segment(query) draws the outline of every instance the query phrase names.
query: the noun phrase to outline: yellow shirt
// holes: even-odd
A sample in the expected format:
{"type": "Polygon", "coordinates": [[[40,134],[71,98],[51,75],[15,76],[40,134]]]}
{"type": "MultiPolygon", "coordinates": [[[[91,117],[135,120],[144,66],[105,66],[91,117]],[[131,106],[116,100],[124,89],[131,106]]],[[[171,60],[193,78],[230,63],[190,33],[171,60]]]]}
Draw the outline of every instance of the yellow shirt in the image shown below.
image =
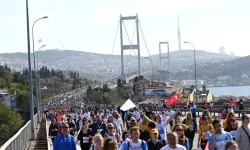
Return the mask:
{"type": "Polygon", "coordinates": [[[213,126],[210,124],[206,124],[208,125],[204,125],[200,126],[199,130],[198,131],[199,135],[203,141],[204,140],[207,139],[208,136],[213,133],[213,126]]]}
{"type": "MultiPolygon", "coordinates": [[[[210,115],[208,118],[208,124],[212,124],[213,120],[213,119],[210,115]]],[[[199,126],[200,126],[204,123],[202,119],[202,116],[199,120],[199,126]]]]}
{"type": "Polygon", "coordinates": [[[148,129],[148,124],[147,123],[145,124],[141,124],[140,127],[141,130],[144,131],[148,129]]]}
{"type": "Polygon", "coordinates": [[[194,129],[194,124],[193,120],[189,120],[189,122],[187,118],[186,120],[186,124],[184,125],[188,125],[187,126],[190,130],[191,131],[195,130],[194,129]]]}
{"type": "MultiPolygon", "coordinates": [[[[188,128],[189,127],[185,124],[180,124],[184,130],[187,130],[188,128]]],[[[175,125],[173,125],[172,130],[174,129],[175,125]]]]}

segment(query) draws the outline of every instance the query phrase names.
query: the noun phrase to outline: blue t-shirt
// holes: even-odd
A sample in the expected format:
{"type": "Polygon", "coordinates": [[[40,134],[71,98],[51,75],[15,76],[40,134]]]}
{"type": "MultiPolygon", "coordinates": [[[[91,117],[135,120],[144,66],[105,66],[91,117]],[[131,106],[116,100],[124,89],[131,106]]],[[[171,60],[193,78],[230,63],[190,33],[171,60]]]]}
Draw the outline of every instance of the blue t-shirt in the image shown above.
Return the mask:
{"type": "Polygon", "coordinates": [[[194,106],[190,106],[190,109],[191,113],[196,113],[196,105],[192,105],[194,106]]]}
{"type": "MultiPolygon", "coordinates": [[[[222,134],[216,134],[215,143],[215,149],[218,150],[224,150],[225,145],[228,141],[233,140],[232,135],[228,132],[223,131],[222,134]]],[[[208,139],[209,145],[212,141],[212,135],[210,135],[209,137],[208,135],[208,139]]]]}
{"type": "Polygon", "coordinates": [[[72,135],[68,134],[65,138],[63,135],[60,135],[56,136],[53,146],[53,150],[77,150],[76,147],[76,143],[74,137],[72,135]]]}

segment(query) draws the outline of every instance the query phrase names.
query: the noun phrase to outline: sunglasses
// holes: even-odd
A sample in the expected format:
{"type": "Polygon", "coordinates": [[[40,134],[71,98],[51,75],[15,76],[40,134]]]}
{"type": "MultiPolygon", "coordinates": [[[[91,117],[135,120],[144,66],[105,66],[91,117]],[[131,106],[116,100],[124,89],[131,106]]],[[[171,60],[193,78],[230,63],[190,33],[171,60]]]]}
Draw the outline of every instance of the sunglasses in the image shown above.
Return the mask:
{"type": "Polygon", "coordinates": [[[100,139],[96,139],[95,142],[101,142],[101,140],[100,139]]]}
{"type": "Polygon", "coordinates": [[[176,132],[180,132],[184,130],[181,129],[175,129],[176,132]]]}
{"type": "Polygon", "coordinates": [[[213,127],[218,128],[222,126],[221,124],[218,124],[213,127]]]}
{"type": "Polygon", "coordinates": [[[113,129],[115,127],[108,127],[108,129],[113,129]]]}
{"type": "Polygon", "coordinates": [[[70,128],[68,127],[61,127],[64,129],[70,128]]]}

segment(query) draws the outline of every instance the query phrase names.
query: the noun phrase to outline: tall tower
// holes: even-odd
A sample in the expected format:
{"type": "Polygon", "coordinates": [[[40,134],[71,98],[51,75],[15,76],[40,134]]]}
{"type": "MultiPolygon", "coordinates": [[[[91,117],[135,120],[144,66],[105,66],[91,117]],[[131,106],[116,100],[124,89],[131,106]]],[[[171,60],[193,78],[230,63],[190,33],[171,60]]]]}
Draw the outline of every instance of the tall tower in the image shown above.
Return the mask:
{"type": "Polygon", "coordinates": [[[180,52],[181,50],[181,35],[179,23],[179,14],[178,16],[178,34],[177,32],[178,40],[178,46],[180,52]]]}
{"type": "Polygon", "coordinates": [[[136,16],[128,16],[122,17],[124,16],[120,15],[120,36],[121,52],[121,75],[124,75],[125,74],[124,67],[124,50],[138,49],[137,50],[138,54],[137,58],[138,56],[138,72],[141,76],[141,64],[140,51],[140,47],[139,30],[139,21],[137,13],[136,16]],[[123,25],[123,21],[126,20],[135,20],[136,26],[137,43],[138,44],[127,45],[123,45],[123,31],[122,33],[123,25]]]}

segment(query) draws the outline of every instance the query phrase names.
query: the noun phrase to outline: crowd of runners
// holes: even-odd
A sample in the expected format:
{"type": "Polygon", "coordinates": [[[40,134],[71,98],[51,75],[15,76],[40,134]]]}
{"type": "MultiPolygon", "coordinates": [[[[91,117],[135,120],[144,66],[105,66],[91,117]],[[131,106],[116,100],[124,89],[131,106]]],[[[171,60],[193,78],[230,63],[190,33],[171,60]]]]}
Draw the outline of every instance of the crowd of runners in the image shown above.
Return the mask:
{"type": "Polygon", "coordinates": [[[247,114],[243,113],[240,121],[236,119],[233,109],[229,108],[226,112],[226,118],[222,120],[221,118],[214,118],[209,114],[209,109],[205,109],[200,117],[196,119],[196,107],[195,103],[190,103],[186,106],[191,110],[186,115],[182,115],[179,110],[172,107],[166,107],[166,105],[162,103],[156,105],[148,104],[136,104],[136,107],[127,111],[123,111],[120,109],[122,105],[107,105],[95,104],[85,105],[84,103],[80,103],[70,100],[65,100],[62,102],[51,102],[50,105],[46,105],[45,107],[47,118],[51,120],[48,134],[52,141],[54,150],[75,150],[78,143],[82,150],[167,150],[190,150],[196,147],[203,150],[207,149],[214,150],[250,150],[250,138],[249,117],[247,114]],[[155,107],[161,108],[161,111],[154,111],[155,107]],[[198,141],[194,142],[195,136],[198,136],[198,141]],[[242,126],[239,126],[239,122],[241,122],[242,126]]]}

